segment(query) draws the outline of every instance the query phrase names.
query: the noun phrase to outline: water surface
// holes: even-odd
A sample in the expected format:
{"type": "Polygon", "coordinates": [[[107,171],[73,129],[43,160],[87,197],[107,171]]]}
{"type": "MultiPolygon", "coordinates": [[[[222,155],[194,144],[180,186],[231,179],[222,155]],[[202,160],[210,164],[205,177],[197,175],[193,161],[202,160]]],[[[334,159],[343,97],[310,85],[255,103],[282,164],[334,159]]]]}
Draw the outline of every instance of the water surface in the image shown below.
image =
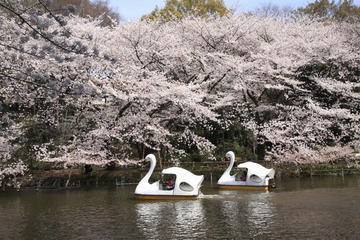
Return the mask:
{"type": "Polygon", "coordinates": [[[215,183],[206,182],[202,188],[203,195],[197,200],[160,201],[156,200],[135,200],[133,196],[135,185],[104,187],[65,191],[46,190],[40,191],[8,192],[0,192],[0,239],[206,239],[234,239],[355,239],[359,237],[357,228],[360,224],[360,176],[349,176],[344,178],[338,177],[323,177],[303,179],[282,179],[277,181],[277,190],[267,192],[257,191],[221,190],[217,188],[215,183]]]}

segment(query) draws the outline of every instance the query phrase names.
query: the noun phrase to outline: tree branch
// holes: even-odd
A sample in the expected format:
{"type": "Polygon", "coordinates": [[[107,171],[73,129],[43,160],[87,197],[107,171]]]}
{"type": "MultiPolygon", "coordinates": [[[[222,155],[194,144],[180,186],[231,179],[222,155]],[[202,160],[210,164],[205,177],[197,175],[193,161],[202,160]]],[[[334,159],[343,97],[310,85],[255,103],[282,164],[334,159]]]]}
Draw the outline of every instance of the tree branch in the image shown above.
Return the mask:
{"type": "Polygon", "coordinates": [[[218,80],[209,88],[208,93],[210,93],[222,80],[226,77],[227,73],[226,73],[218,80]]]}

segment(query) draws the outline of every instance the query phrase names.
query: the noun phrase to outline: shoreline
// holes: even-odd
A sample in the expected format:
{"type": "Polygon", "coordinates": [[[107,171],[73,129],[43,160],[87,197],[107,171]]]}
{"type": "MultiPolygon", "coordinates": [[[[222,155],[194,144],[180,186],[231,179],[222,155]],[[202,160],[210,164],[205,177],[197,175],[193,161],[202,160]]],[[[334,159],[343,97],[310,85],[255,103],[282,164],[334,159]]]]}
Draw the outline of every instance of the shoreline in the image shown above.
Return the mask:
{"type": "MultiPolygon", "coordinates": [[[[91,172],[85,173],[84,168],[53,170],[31,170],[27,175],[17,178],[22,182],[20,190],[61,189],[70,189],[95,186],[117,186],[133,184],[137,184],[140,180],[147,172],[148,168],[116,168],[111,170],[104,168],[95,167],[91,172]]],[[[360,175],[360,169],[354,166],[350,167],[344,163],[337,163],[301,164],[289,163],[276,165],[264,163],[264,166],[275,169],[275,179],[280,179],[283,177],[297,177],[297,178],[317,176],[333,176],[360,175]]],[[[181,166],[198,175],[204,175],[206,181],[216,181],[222,174],[226,168],[226,165],[213,167],[214,166],[181,166]]],[[[161,169],[155,169],[151,179],[155,180],[160,178],[160,173],[161,169]]],[[[10,191],[15,189],[3,187],[2,191],[10,191]]]]}

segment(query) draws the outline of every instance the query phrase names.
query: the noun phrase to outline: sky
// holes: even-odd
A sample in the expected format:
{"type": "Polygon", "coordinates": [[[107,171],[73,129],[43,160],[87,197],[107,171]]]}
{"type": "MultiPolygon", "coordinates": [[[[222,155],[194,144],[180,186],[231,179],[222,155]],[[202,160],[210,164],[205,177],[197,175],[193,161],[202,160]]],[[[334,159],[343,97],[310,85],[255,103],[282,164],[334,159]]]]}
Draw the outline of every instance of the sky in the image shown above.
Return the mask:
{"type": "MultiPolygon", "coordinates": [[[[110,0],[110,6],[119,13],[123,20],[128,21],[135,20],[146,14],[148,14],[154,9],[156,5],[161,9],[165,4],[166,0],[110,0]]],[[[238,10],[236,12],[246,11],[250,11],[254,10],[259,7],[266,5],[270,3],[282,7],[287,7],[289,6],[295,9],[299,7],[303,7],[310,3],[316,0],[225,0],[225,3],[228,8],[234,8],[238,10]]],[[[354,0],[355,5],[360,5],[360,0],[354,0]]]]}

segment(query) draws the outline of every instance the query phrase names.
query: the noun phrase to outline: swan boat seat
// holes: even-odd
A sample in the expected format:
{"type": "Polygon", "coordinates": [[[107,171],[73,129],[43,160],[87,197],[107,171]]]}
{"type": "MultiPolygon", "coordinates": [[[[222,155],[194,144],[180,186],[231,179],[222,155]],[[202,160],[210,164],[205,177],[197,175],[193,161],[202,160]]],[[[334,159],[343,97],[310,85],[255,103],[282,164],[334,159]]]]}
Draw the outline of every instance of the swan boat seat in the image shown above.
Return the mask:
{"type": "Polygon", "coordinates": [[[248,162],[242,163],[237,166],[237,169],[245,169],[243,178],[238,175],[242,173],[239,173],[232,175],[230,173],[235,161],[235,154],[231,151],[225,155],[230,159],[230,164],[218,181],[217,183],[219,188],[226,189],[231,189],[254,190],[267,190],[271,187],[273,187],[275,172],[275,170],[271,168],[271,169],[266,168],[259,164],[252,162],[248,162]]]}
{"type": "Polygon", "coordinates": [[[160,180],[153,183],[149,183],[149,179],[153,172],[156,164],[156,157],[152,154],[148,154],[145,159],[150,161],[150,168],[148,172],[138,184],[135,190],[134,194],[137,199],[196,199],[199,197],[201,185],[204,179],[204,175],[196,175],[185,169],[177,167],[173,167],[162,170],[162,174],[168,174],[175,175],[176,179],[173,188],[169,190],[163,188],[162,184],[160,180]]]}

